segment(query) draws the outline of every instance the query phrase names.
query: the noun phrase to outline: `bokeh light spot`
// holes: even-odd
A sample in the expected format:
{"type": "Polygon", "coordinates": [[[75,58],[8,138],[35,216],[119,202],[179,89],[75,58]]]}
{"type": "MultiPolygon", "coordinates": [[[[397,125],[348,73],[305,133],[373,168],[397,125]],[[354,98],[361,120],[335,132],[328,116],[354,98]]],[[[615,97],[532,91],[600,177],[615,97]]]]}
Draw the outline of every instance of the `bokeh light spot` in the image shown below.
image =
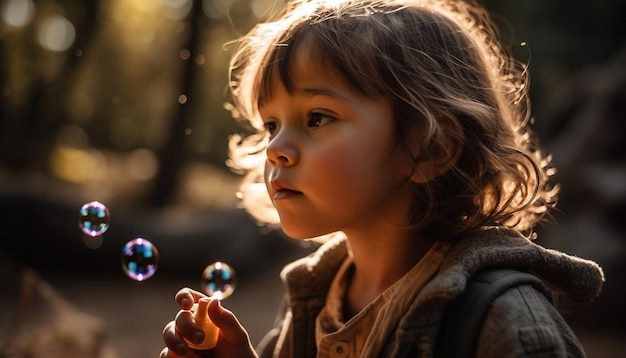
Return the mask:
{"type": "Polygon", "coordinates": [[[190,51],[188,49],[184,49],[179,52],[180,59],[184,60],[188,60],[190,57],[190,51]]]}
{"type": "Polygon", "coordinates": [[[156,174],[158,170],[158,162],[155,154],[151,151],[147,149],[142,148],[132,151],[127,158],[126,167],[130,175],[137,180],[148,180],[153,178],[156,174]]]}
{"type": "Polygon", "coordinates": [[[210,0],[203,0],[203,11],[208,18],[215,19],[221,19],[226,17],[232,6],[234,0],[224,0],[220,1],[210,0]]]}
{"type": "Polygon", "coordinates": [[[3,5],[1,9],[1,13],[3,21],[9,26],[18,27],[23,27],[29,24],[33,17],[35,10],[35,6],[33,0],[7,0],[3,5]]]}
{"type": "Polygon", "coordinates": [[[106,176],[107,168],[107,161],[103,154],[99,151],[76,148],[65,145],[59,145],[53,151],[50,156],[50,169],[53,175],[64,180],[76,183],[87,183],[101,178],[106,176]]]}
{"type": "Polygon", "coordinates": [[[189,13],[192,7],[192,0],[161,0],[161,10],[164,16],[169,19],[174,20],[181,20],[185,18],[189,13]]]}
{"type": "Polygon", "coordinates": [[[38,33],[38,40],[40,45],[45,48],[52,51],[61,52],[66,50],[72,46],[75,40],[75,29],[71,22],[70,22],[64,17],[57,15],[52,15],[45,19],[42,23],[38,33]]]}

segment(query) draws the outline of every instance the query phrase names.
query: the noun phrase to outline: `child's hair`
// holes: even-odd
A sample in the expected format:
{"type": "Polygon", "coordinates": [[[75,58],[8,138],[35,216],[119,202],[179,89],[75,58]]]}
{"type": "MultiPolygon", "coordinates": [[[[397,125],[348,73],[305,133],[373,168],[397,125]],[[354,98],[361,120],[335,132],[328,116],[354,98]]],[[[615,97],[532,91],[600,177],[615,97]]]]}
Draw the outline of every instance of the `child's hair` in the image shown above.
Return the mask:
{"type": "Polygon", "coordinates": [[[542,154],[527,127],[530,119],[526,68],[509,57],[497,42],[495,29],[485,9],[470,1],[440,0],[371,1],[335,0],[293,0],[271,21],[258,25],[237,42],[231,65],[231,109],[234,117],[244,119],[256,130],[255,134],[231,137],[229,166],[246,174],[240,193],[243,206],[262,223],[278,223],[278,217],[263,184],[263,174],[268,138],[258,111],[259,102],[271,96],[273,81],[280,80],[289,92],[293,87],[292,65],[297,46],[303,44],[311,49],[320,63],[338,71],[352,88],[371,98],[386,98],[392,100],[398,145],[406,149],[419,145],[420,156],[414,162],[445,152],[448,143],[462,143],[462,152],[453,167],[443,174],[419,186],[411,214],[411,225],[447,238],[495,226],[507,226],[527,234],[556,202],[557,187],[547,183],[553,172],[549,158],[542,154]],[[457,120],[463,130],[455,138],[449,138],[455,131],[448,130],[451,118],[457,120]],[[411,143],[415,127],[427,133],[422,143],[411,143]]]}

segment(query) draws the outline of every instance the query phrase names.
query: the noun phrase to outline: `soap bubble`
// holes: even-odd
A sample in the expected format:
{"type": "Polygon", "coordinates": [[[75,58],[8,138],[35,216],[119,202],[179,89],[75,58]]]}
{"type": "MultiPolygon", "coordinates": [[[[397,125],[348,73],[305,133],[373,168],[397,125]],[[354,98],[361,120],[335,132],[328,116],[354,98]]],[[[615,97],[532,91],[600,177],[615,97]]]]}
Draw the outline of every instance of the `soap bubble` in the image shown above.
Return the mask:
{"type": "Polygon", "coordinates": [[[78,223],[81,230],[87,235],[94,237],[102,235],[108,229],[110,221],[110,214],[108,208],[103,204],[97,201],[93,201],[83,205],[80,209],[78,223]]]}
{"type": "Polygon", "coordinates": [[[235,288],[237,279],[234,269],[226,263],[220,262],[218,261],[211,264],[206,267],[202,274],[202,280],[201,285],[204,292],[208,295],[221,300],[230,296],[233,292],[235,288]]]}
{"type": "Polygon", "coordinates": [[[141,238],[135,238],[127,243],[122,250],[122,268],[128,277],[137,281],[143,281],[153,276],[157,269],[159,258],[159,254],[157,248],[148,240],[141,238]]]}

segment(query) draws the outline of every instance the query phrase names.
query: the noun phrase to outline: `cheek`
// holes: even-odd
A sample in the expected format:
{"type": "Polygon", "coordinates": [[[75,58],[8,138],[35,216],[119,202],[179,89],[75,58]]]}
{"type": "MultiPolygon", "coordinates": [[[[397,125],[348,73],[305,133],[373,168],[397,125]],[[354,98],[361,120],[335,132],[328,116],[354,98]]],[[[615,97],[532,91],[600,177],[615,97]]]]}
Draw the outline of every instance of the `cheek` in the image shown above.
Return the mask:
{"type": "Polygon", "coordinates": [[[266,160],[263,169],[263,177],[264,181],[268,186],[269,184],[268,180],[269,178],[269,173],[271,172],[271,168],[268,162],[266,160]]]}
{"type": "Polygon", "coordinates": [[[264,166],[263,177],[266,190],[269,194],[270,185],[269,176],[270,170],[269,165],[266,161],[266,163],[264,166]]]}
{"type": "Polygon", "coordinates": [[[410,168],[410,159],[400,151],[393,151],[384,145],[374,146],[366,146],[359,150],[350,152],[346,151],[327,159],[325,163],[326,171],[320,169],[318,175],[325,175],[324,181],[328,190],[335,196],[354,203],[371,200],[385,200],[384,197],[392,195],[403,187],[409,180],[412,172],[410,168]]]}
{"type": "Polygon", "coordinates": [[[365,151],[356,151],[342,150],[336,152],[332,155],[322,156],[315,160],[315,167],[311,168],[307,181],[317,188],[316,192],[325,197],[331,199],[335,198],[339,201],[345,200],[347,204],[355,201],[357,196],[366,195],[368,191],[375,189],[380,183],[380,175],[385,172],[385,168],[378,168],[373,165],[371,156],[365,151]]]}
{"type": "MultiPolygon", "coordinates": [[[[270,176],[271,170],[270,166],[266,161],[263,170],[263,184],[265,188],[265,192],[268,194],[268,199],[269,197],[271,184],[270,183],[270,176]]],[[[273,206],[275,206],[273,199],[269,199],[273,206]]]]}

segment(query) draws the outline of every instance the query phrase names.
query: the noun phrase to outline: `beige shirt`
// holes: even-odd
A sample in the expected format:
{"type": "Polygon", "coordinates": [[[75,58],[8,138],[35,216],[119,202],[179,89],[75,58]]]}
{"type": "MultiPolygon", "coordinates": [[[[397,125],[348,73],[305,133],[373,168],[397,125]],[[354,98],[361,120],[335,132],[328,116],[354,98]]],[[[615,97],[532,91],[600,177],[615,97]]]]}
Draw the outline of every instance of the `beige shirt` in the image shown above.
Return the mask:
{"type": "Polygon", "coordinates": [[[317,316],[315,333],[318,353],[317,357],[329,357],[336,358],[377,356],[389,335],[394,331],[399,320],[425,284],[436,274],[445,255],[451,246],[449,242],[436,242],[421,260],[406,274],[346,323],[343,318],[343,304],[348,284],[349,274],[353,261],[349,255],[334,278],[328,293],[325,306],[317,316]],[[376,328],[376,334],[369,335],[376,328]]]}

